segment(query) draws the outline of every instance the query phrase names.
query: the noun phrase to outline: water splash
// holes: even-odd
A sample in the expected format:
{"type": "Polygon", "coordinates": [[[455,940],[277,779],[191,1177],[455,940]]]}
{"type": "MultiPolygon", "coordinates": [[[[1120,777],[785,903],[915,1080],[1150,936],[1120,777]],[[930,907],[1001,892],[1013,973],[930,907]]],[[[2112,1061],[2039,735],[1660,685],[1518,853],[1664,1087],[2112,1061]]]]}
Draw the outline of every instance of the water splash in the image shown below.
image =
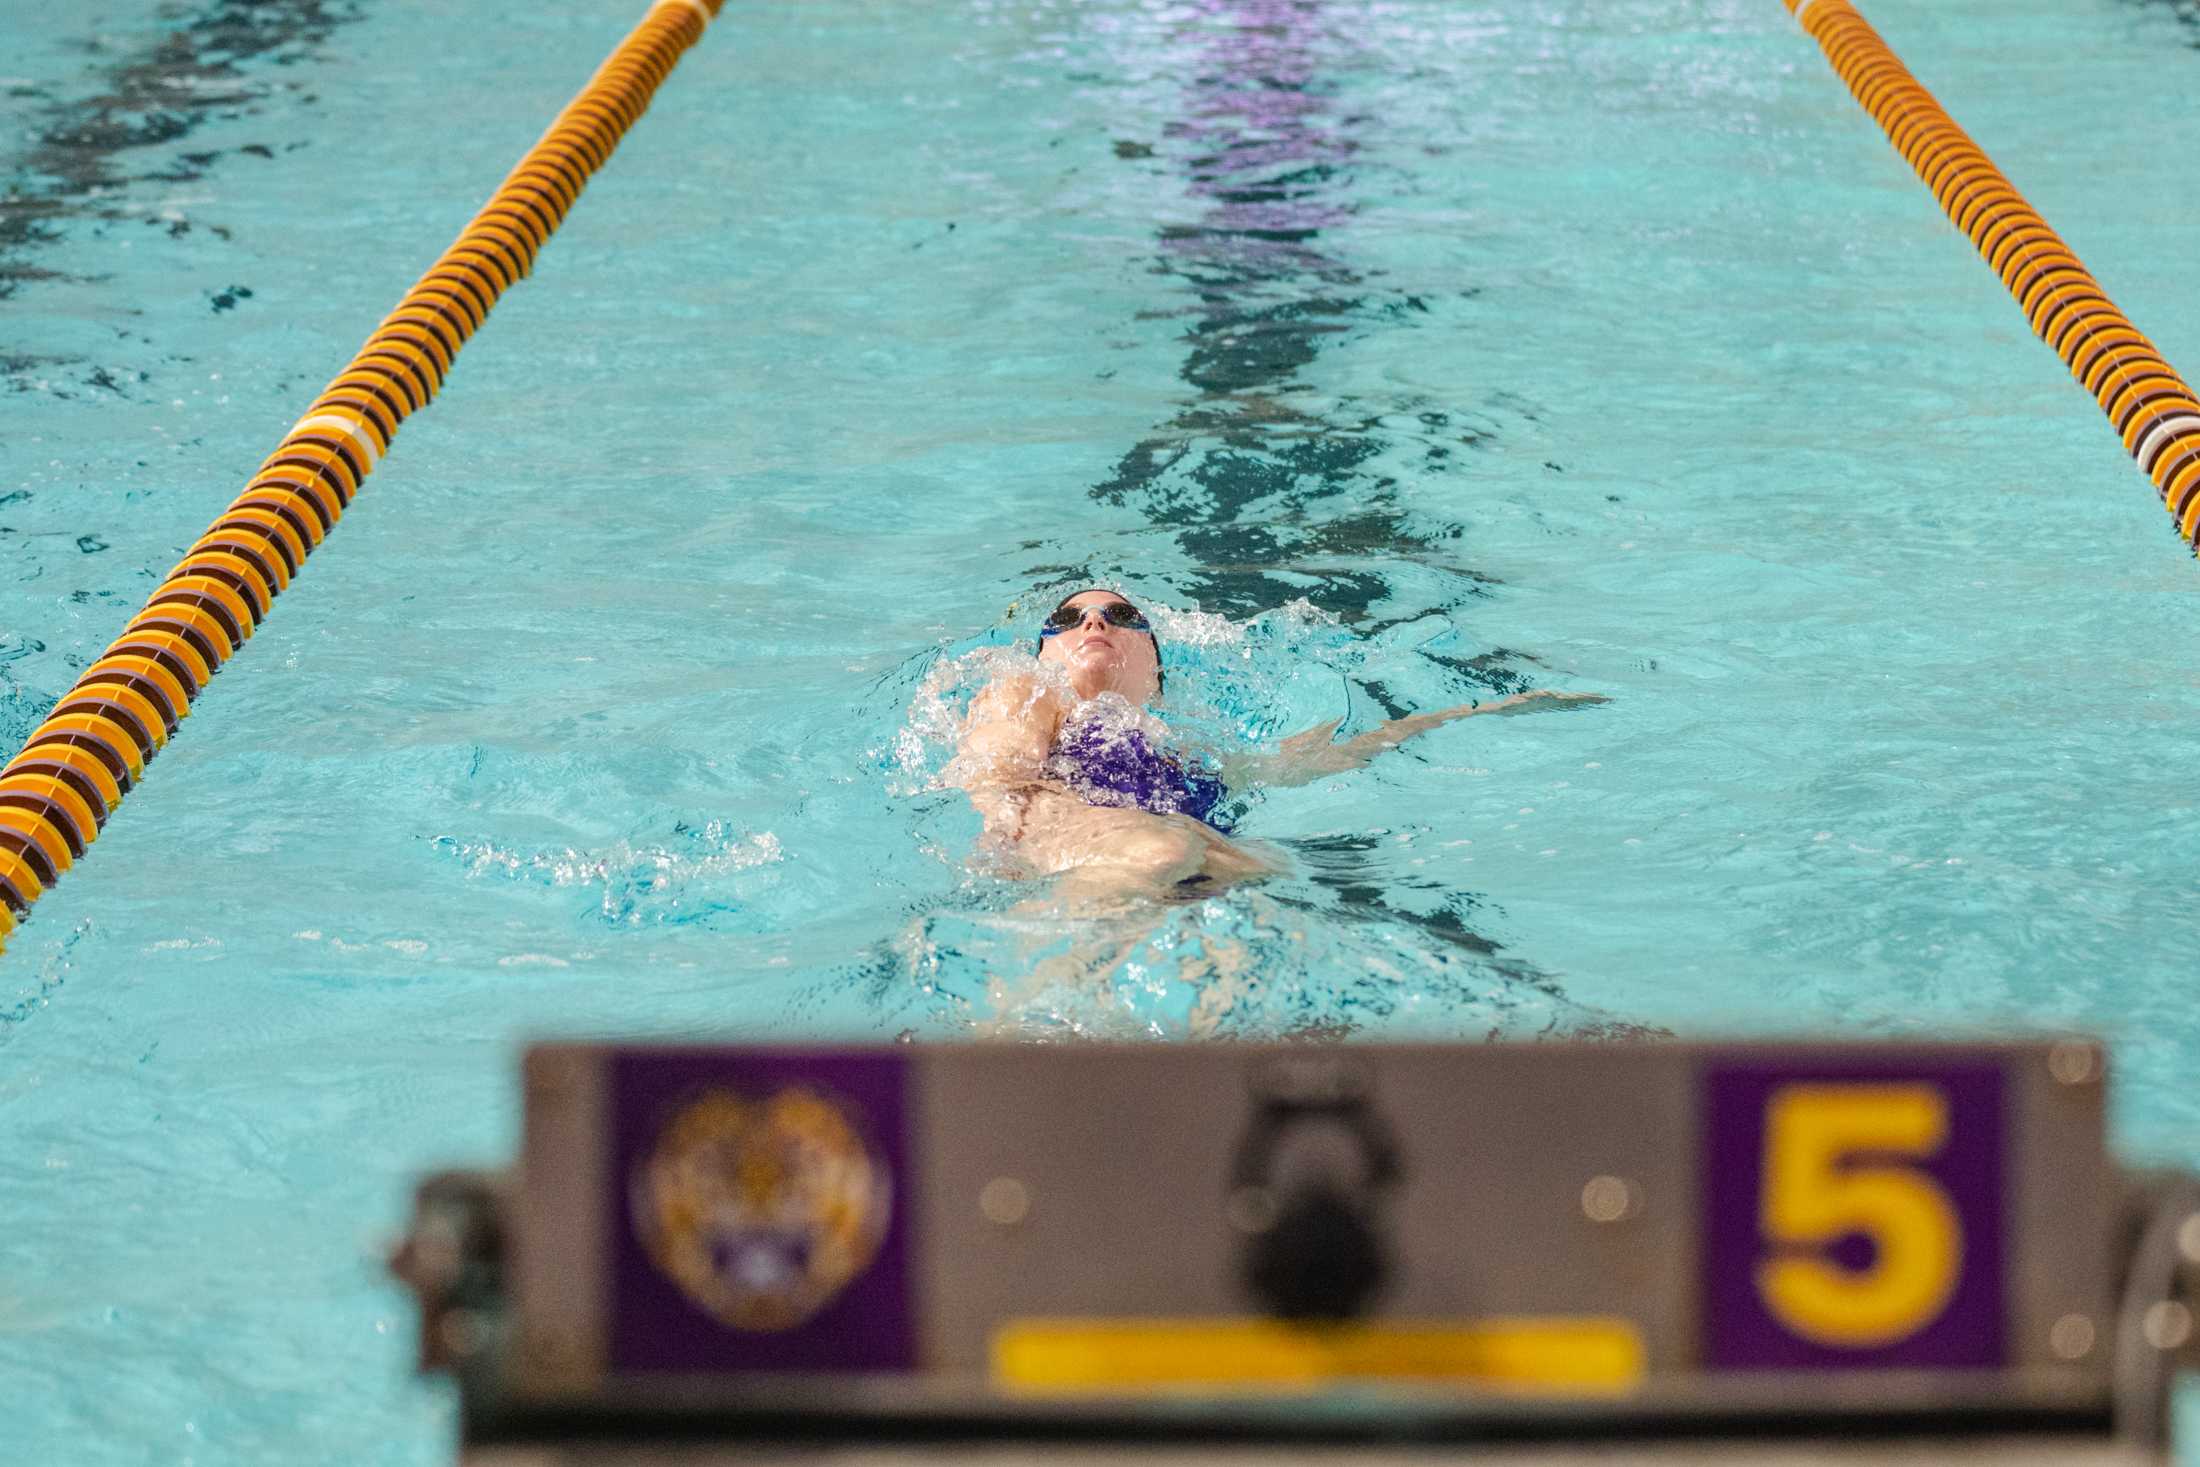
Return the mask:
{"type": "Polygon", "coordinates": [[[552,889],[593,888],[600,892],[595,915],[608,926],[679,925],[707,922],[744,910],[753,896],[736,877],[784,861],[782,845],[773,832],[744,833],[726,822],[713,820],[697,826],[677,825],[674,832],[684,839],[680,846],[634,844],[623,839],[603,851],[584,851],[569,847],[533,851],[442,835],[433,841],[435,850],[460,862],[469,877],[499,878],[552,889]]]}
{"type": "Polygon", "coordinates": [[[875,945],[867,961],[837,973],[832,981],[860,989],[882,1023],[928,1037],[1108,1040],[1229,1039],[1247,1041],[1396,1036],[1481,1038],[1610,1033],[1627,1026],[1568,997],[1558,982],[1518,960],[1451,911],[1417,923],[1349,886],[1343,898],[1325,886],[1331,871],[1232,890],[1142,913],[1068,919],[1029,901],[1011,902],[1010,883],[976,883],[915,913],[894,936],[875,945]]]}
{"type": "MultiPolygon", "coordinates": [[[[1153,622],[1163,651],[1167,690],[1151,714],[1114,699],[1092,711],[1113,733],[1136,728],[1150,739],[1168,741],[1212,759],[1253,751],[1297,728],[1338,716],[1350,698],[1343,676],[1366,660],[1366,651],[1337,618],[1301,599],[1241,621],[1197,608],[1179,609],[1149,596],[1138,596],[1138,604],[1153,622]]],[[[1037,662],[1026,641],[1014,646],[991,642],[929,659],[884,762],[891,772],[891,793],[904,797],[946,788],[940,778],[974,698],[986,685],[1006,675],[1037,673],[1042,679],[1063,676],[1057,664],[1037,662]]]]}

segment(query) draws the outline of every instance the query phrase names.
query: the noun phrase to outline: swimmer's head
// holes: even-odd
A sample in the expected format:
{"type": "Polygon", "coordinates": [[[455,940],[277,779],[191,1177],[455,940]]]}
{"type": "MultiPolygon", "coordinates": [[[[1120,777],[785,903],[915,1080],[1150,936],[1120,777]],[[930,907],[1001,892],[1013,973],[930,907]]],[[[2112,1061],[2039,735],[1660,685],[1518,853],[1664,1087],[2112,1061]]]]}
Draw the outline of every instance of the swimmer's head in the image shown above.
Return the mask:
{"type": "Polygon", "coordinates": [[[1163,681],[1158,652],[1158,638],[1144,614],[1118,592],[1093,587],[1063,598],[1041,627],[1038,654],[1040,659],[1063,664],[1078,695],[1088,699],[1111,690],[1142,706],[1160,693],[1163,681]]]}

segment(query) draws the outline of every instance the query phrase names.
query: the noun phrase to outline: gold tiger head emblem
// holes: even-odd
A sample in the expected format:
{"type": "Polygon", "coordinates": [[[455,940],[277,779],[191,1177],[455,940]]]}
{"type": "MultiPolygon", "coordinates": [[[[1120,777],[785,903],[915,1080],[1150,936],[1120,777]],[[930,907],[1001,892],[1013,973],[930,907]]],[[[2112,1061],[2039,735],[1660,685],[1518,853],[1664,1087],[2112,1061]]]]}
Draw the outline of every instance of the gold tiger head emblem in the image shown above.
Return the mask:
{"type": "Polygon", "coordinates": [[[796,1085],[759,1099],[716,1090],[688,1104],[674,1116],[632,1178],[631,1197],[635,1226],[652,1261],[690,1300],[727,1325],[746,1331],[783,1331],[808,1321],[872,1262],[884,1236],[891,1203],[889,1173],[840,1104],[817,1091],[796,1085]]]}

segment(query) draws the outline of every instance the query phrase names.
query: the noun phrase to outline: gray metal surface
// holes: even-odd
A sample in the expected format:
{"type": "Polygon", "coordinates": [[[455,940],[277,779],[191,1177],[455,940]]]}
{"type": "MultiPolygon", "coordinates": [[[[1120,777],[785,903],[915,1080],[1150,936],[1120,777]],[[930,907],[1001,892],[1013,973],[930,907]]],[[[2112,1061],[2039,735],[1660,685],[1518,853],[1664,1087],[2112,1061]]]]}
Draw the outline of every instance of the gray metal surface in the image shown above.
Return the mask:
{"type": "MultiPolygon", "coordinates": [[[[1277,1057],[1257,1051],[1158,1049],[996,1050],[941,1055],[918,1071],[929,1147],[921,1200],[927,1235],[940,1241],[922,1258],[929,1356],[943,1368],[982,1369],[993,1325],[1015,1316],[1233,1316],[1255,1309],[1236,1279],[1244,1238],[1226,1218],[1230,1164],[1252,1114],[1254,1077],[1277,1057]],[[994,1178],[1015,1178],[1030,1199],[1028,1215],[1009,1226],[987,1220],[979,1201],[994,1178]]],[[[1670,1051],[1493,1047],[1472,1051],[1403,1047],[1284,1057],[1297,1065],[1346,1067],[1364,1074],[1372,1108],[1399,1141],[1405,1177],[1386,1213],[1397,1279],[1376,1303],[1376,1317],[1409,1319],[1624,1313],[1641,1325],[1652,1360],[1685,1361],[1693,1351],[1691,1240],[1696,1199],[1688,1069],[1670,1051]],[[1583,1188],[1599,1175],[1626,1179],[1639,1200],[1615,1222],[1593,1222],[1583,1213],[1583,1188]]]]}
{"type": "Polygon", "coordinates": [[[605,1316],[603,1202],[606,1187],[620,1185],[609,1173],[606,1145],[606,1096],[601,1050],[546,1045],[530,1051],[524,1063],[524,1127],[509,1246],[509,1279],[518,1331],[511,1357],[504,1362],[514,1390],[541,1399],[584,1396],[603,1381],[605,1316]]]}
{"type": "Polygon", "coordinates": [[[2108,1370],[2113,1336],[2113,1272],[2122,1244],[2115,1234],[2119,1184],[2105,1149],[2105,1052],[2092,1042],[2073,1040],[2032,1047],[2011,1062],[2011,1140],[2007,1198],[2012,1254],[2006,1276],[2010,1305],[2011,1357],[2020,1364],[2053,1366],[2066,1358],[2057,1349],[2057,1327],[2068,1350],[2074,1320],[2083,1320],[2093,1343],[2081,1358],[2087,1367],[2108,1370]]]}

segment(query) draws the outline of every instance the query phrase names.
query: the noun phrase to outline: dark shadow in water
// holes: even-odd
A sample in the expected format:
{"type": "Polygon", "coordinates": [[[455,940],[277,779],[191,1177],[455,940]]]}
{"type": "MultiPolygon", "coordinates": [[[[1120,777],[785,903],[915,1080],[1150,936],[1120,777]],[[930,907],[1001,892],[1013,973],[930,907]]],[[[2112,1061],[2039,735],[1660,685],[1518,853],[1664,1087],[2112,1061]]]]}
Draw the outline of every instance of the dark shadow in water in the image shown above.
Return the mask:
{"type": "Polygon", "coordinates": [[[2147,10],[2167,10],[2178,21],[2193,32],[2189,45],[2200,50],[2200,0],[2129,0],[2130,3],[2147,10]]]}
{"type": "MultiPolygon", "coordinates": [[[[1272,884],[1262,889],[1279,904],[1320,915],[1329,920],[1408,925],[1467,961],[1467,972],[1495,977],[1517,994],[1540,996],[1533,1009],[1550,1014],[1539,1033],[1558,1037],[1625,1038],[1671,1037],[1669,1031],[1643,1026],[1577,1005],[1553,976],[1504,952],[1502,945],[1471,927],[1466,919],[1484,904],[1479,896],[1425,878],[1375,867],[1387,843],[1380,834],[1284,839],[1278,842],[1292,851],[1302,872],[1326,900],[1309,900],[1272,884]],[[1424,907],[1410,904],[1416,895],[1429,899],[1424,907]]],[[[1531,1005],[1507,998],[1505,990],[1481,990],[1461,995],[1501,1013],[1516,1009],[1526,1012],[1531,1005]]],[[[1491,1030],[1490,1039],[1531,1037],[1527,1032],[1491,1030]]]]}
{"type": "MultiPolygon", "coordinates": [[[[62,241],[73,223],[87,220],[159,231],[159,237],[183,237],[196,227],[187,219],[167,219],[112,201],[135,183],[188,183],[204,176],[223,156],[219,151],[188,151],[183,145],[204,123],[255,114],[273,94],[288,91],[301,106],[316,100],[305,82],[261,71],[313,59],[331,32],[361,16],[355,0],[221,0],[195,8],[168,4],[157,12],[164,32],[138,49],[111,57],[97,37],[78,42],[97,78],[95,94],[70,100],[56,99],[54,86],[19,81],[5,88],[12,133],[28,144],[3,163],[5,195],[0,198],[0,301],[43,279],[95,279],[39,264],[39,255],[62,241]]],[[[67,359],[0,353],[0,372],[20,391],[27,373],[67,364],[67,359]]],[[[304,146],[304,142],[270,139],[235,150],[260,157],[304,146]]],[[[83,383],[96,391],[125,391],[103,368],[83,383]]],[[[251,292],[234,286],[213,298],[213,310],[227,309],[251,292]]],[[[202,226],[226,240],[225,228],[202,226]]]]}
{"type": "MultiPolygon", "coordinates": [[[[1194,392],[1168,424],[1126,453],[1093,494],[1105,503],[1129,505],[1171,531],[1197,567],[1186,588],[1206,608],[1242,617],[1302,596],[1368,635],[1381,628],[1372,608],[1389,593],[1385,575],[1368,562],[1427,560],[1450,536],[1415,533],[1397,499],[1398,480],[1368,466],[1388,446],[1383,418],[1401,410],[1413,415],[1432,472],[1495,431],[1431,404],[1340,400],[1327,417],[1293,405],[1297,374],[1315,360],[1325,340],[1428,311],[1418,297],[1372,289],[1361,273],[1326,248],[1322,236],[1355,212],[1349,190],[1365,117],[1335,114],[1333,88],[1320,69],[1351,48],[1342,20],[1330,21],[1318,0],[1208,0],[1200,7],[1205,38],[1181,119],[1166,128],[1188,192],[1207,206],[1197,222],[1162,228],[1157,271],[1180,278],[1193,294],[1180,377],[1194,392]]],[[[1448,564],[1463,594],[1477,594],[1486,576],[1448,564]]],[[[1136,160],[1153,155],[1143,144],[1118,143],[1117,155],[1136,160]]]]}

